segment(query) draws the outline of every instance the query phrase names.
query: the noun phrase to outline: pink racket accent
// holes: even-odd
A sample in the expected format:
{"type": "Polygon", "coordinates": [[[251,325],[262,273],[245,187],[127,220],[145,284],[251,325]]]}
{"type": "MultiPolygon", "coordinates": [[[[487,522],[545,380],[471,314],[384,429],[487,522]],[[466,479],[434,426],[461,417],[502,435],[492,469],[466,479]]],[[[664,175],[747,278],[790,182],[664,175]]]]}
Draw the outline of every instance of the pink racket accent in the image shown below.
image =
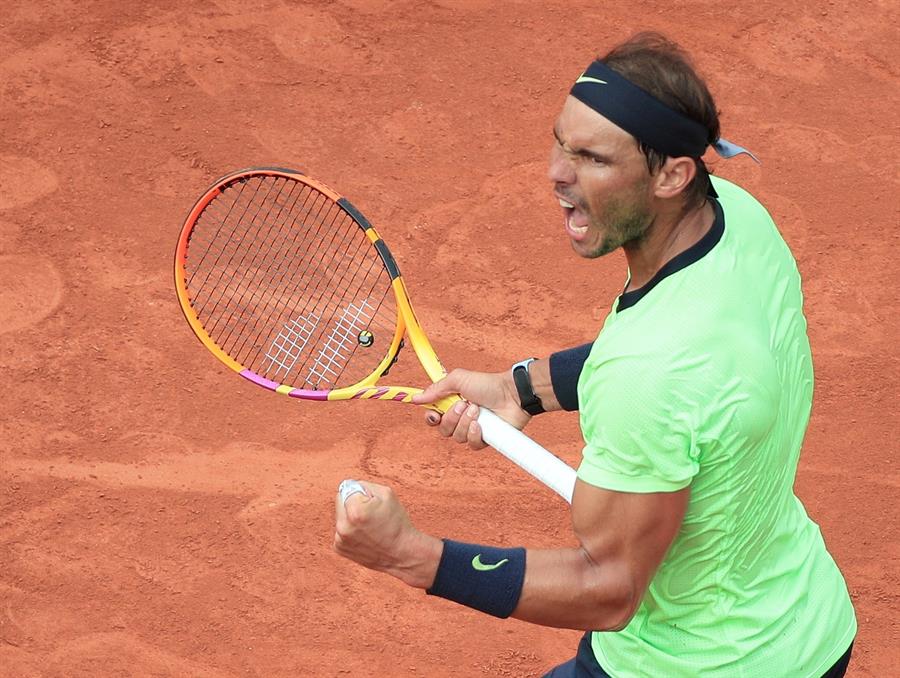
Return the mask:
{"type": "Polygon", "coordinates": [[[390,391],[390,388],[386,387],[380,387],[378,388],[370,387],[361,390],[354,394],[351,399],[359,399],[368,396],[375,399],[380,398],[390,391]]]}
{"type": "Polygon", "coordinates": [[[331,391],[317,391],[305,389],[294,389],[287,393],[291,397],[309,400],[326,401],[328,400],[328,395],[331,391]]]}
{"type": "Polygon", "coordinates": [[[239,373],[240,375],[256,384],[275,392],[281,384],[265,378],[248,369],[245,369],[239,373]]]}
{"type": "MultiPolygon", "coordinates": [[[[258,385],[275,392],[282,384],[265,378],[248,369],[246,369],[240,372],[241,376],[258,385]]],[[[289,396],[302,399],[324,401],[328,400],[328,395],[329,391],[316,391],[304,389],[293,389],[287,393],[289,396]]]]}

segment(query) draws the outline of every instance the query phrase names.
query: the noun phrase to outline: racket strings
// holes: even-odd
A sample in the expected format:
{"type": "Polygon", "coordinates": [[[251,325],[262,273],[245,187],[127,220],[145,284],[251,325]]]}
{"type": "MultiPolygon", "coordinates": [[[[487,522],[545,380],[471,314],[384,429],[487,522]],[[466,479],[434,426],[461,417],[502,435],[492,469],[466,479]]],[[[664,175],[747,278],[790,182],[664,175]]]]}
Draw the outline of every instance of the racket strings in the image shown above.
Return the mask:
{"type": "MultiPolygon", "coordinates": [[[[247,222],[242,232],[236,225],[224,239],[223,250],[230,248],[236,252],[243,250],[243,255],[236,265],[225,266],[211,288],[219,291],[218,297],[212,295],[203,303],[198,301],[195,305],[199,315],[205,314],[214,319],[207,329],[211,336],[216,336],[221,347],[232,355],[241,355],[242,347],[229,341],[236,335],[246,340],[251,339],[255,328],[262,330],[265,326],[265,313],[251,313],[253,307],[278,307],[281,303],[286,291],[265,278],[271,269],[280,265],[283,278],[291,272],[291,267],[283,265],[286,255],[278,258],[272,256],[272,250],[280,240],[284,240],[289,231],[283,228],[272,237],[271,232],[277,226],[269,214],[269,232],[260,234],[259,226],[267,222],[258,220],[258,212],[247,220],[248,208],[237,218],[247,222]],[[249,255],[253,260],[268,261],[268,265],[261,271],[259,265],[249,266],[245,264],[249,255]],[[219,304],[224,301],[227,307],[219,314],[219,304]],[[238,281],[237,277],[242,268],[244,273],[238,281]],[[226,275],[230,278],[223,282],[226,275]]],[[[211,214],[213,223],[227,223],[218,221],[219,217],[211,214]]],[[[307,191],[307,198],[318,197],[311,191],[307,191]]],[[[292,188],[298,183],[284,180],[283,184],[290,184],[292,188]]],[[[270,192],[262,200],[271,200],[270,192]]],[[[238,194],[236,201],[241,199],[242,194],[238,194]]],[[[232,213],[230,208],[225,216],[232,213]]]]}
{"type": "MultiPolygon", "coordinates": [[[[244,188],[250,182],[240,182],[240,192],[228,206],[226,214],[219,217],[213,216],[223,227],[230,223],[232,227],[226,238],[221,238],[221,228],[217,230],[209,241],[207,251],[197,266],[197,270],[202,270],[205,262],[206,254],[211,250],[214,243],[218,243],[219,247],[215,252],[216,256],[215,261],[206,268],[206,277],[203,282],[203,286],[211,287],[212,290],[219,289],[221,293],[216,303],[223,298],[228,290],[227,285],[221,285],[221,277],[227,272],[232,262],[230,257],[220,266],[223,254],[229,250],[229,246],[237,242],[247,240],[250,227],[254,225],[259,226],[262,222],[257,221],[258,213],[268,196],[261,199],[255,194],[244,197],[244,188]],[[217,269],[220,275],[220,279],[210,286],[208,277],[217,269]],[[243,211],[237,216],[232,218],[232,211],[243,202],[243,211]],[[246,214],[256,205],[256,212],[249,219],[246,214]],[[239,227],[244,227],[243,232],[238,233],[239,227]]],[[[210,205],[221,206],[221,201],[215,201],[210,205]]],[[[261,184],[256,184],[255,193],[259,191],[261,184]]],[[[192,279],[188,280],[188,287],[192,285],[192,279]]],[[[269,185],[269,192],[275,186],[269,185]]]]}
{"type": "MultiPolygon", "coordinates": [[[[325,271],[337,265],[335,258],[355,240],[358,246],[356,256],[364,249],[364,244],[358,236],[352,240],[353,232],[350,228],[336,228],[336,220],[344,213],[332,202],[325,199],[329,209],[325,218],[319,221],[320,225],[327,223],[326,228],[332,238],[322,237],[317,229],[314,248],[308,248],[306,252],[309,256],[301,256],[301,261],[295,276],[295,284],[288,297],[295,300],[289,310],[291,317],[315,318],[317,323],[324,309],[317,303],[319,299],[314,298],[308,278],[316,279],[315,273],[325,271]],[[303,309],[298,309],[298,304],[305,299],[306,303],[303,309]],[[303,294],[297,294],[301,289],[303,294]]],[[[264,346],[258,337],[254,337],[257,350],[253,357],[254,362],[258,357],[264,346]]]]}
{"type": "Polygon", "coordinates": [[[387,353],[397,325],[398,314],[388,274],[366,235],[354,220],[332,199],[305,183],[284,177],[254,176],[225,185],[206,207],[194,225],[185,259],[188,294],[203,327],[219,347],[244,366],[273,381],[318,390],[354,383],[372,373],[387,353]]]}
{"type": "MultiPolygon", "coordinates": [[[[262,274],[255,289],[261,290],[258,302],[267,306],[276,306],[284,304],[283,300],[288,296],[292,281],[296,273],[296,267],[292,267],[288,260],[292,244],[296,244],[301,229],[296,228],[297,214],[293,215],[289,224],[284,220],[288,228],[282,228],[270,242],[269,247],[262,256],[269,262],[262,274]],[[293,240],[288,244],[288,235],[293,232],[293,240]],[[281,244],[276,244],[280,236],[281,244]],[[271,253],[278,247],[275,254],[271,253]],[[288,246],[282,249],[284,243],[288,246]]],[[[243,334],[243,339],[230,349],[242,354],[248,342],[259,342],[260,334],[266,330],[265,323],[260,323],[264,316],[257,315],[251,328],[243,334]]],[[[313,217],[318,233],[322,223],[319,218],[320,212],[326,201],[322,200],[313,217]]],[[[300,213],[306,212],[309,198],[313,198],[313,205],[319,196],[308,190],[300,213]]],[[[223,339],[223,344],[228,344],[237,326],[231,323],[231,330],[223,339]]],[[[298,194],[291,209],[295,209],[300,196],[298,194]]],[[[232,317],[225,321],[227,326],[231,321],[232,317]]],[[[293,293],[298,285],[293,284],[293,293]]]]}
{"type": "MultiPolygon", "coordinates": [[[[382,287],[380,294],[376,288],[387,280],[378,256],[365,256],[372,251],[367,238],[359,238],[360,229],[343,211],[345,221],[343,230],[345,235],[333,250],[334,255],[344,253],[354,261],[367,261],[365,266],[344,266],[327,260],[326,275],[315,277],[306,289],[308,297],[303,309],[293,309],[304,317],[319,317],[326,309],[331,311],[331,323],[323,326],[322,333],[316,345],[317,350],[310,352],[306,359],[297,369],[306,383],[317,389],[336,386],[359,345],[360,332],[372,325],[376,311],[390,291],[388,287],[382,287]],[[352,248],[351,238],[356,241],[356,247],[352,248]],[[338,271],[335,279],[333,271],[338,271]]],[[[361,378],[372,370],[368,369],[354,376],[361,378]]],[[[396,310],[394,310],[391,324],[396,323],[396,310]]],[[[379,330],[385,328],[382,320],[379,330]]],[[[350,383],[357,380],[350,376],[350,383]]]]}
{"type": "MultiPolygon", "coordinates": [[[[366,289],[358,288],[354,294],[341,296],[331,295],[327,303],[342,309],[332,325],[318,352],[308,366],[307,381],[314,384],[336,386],[346,366],[355,352],[362,346],[361,339],[363,330],[367,330],[373,338],[377,336],[393,337],[392,331],[396,323],[396,309],[392,303],[390,317],[386,318],[379,317],[378,313],[386,299],[394,300],[389,288],[383,288],[379,299],[376,287],[377,279],[366,289]],[[348,297],[362,300],[357,302],[347,301],[348,297]]],[[[368,279],[371,271],[366,273],[368,279]]]]}
{"type": "MultiPolygon", "coordinates": [[[[217,316],[218,304],[224,301],[233,302],[235,306],[225,322],[232,321],[234,309],[242,307],[247,290],[252,289],[256,293],[258,285],[248,285],[247,276],[258,272],[244,265],[248,256],[255,260],[265,246],[274,244],[267,233],[260,233],[261,229],[268,223],[270,233],[275,224],[271,211],[277,203],[277,195],[268,213],[261,218],[259,213],[263,203],[271,200],[271,192],[261,199],[256,195],[252,196],[243,212],[237,219],[234,227],[224,244],[222,252],[226,250],[229,244],[246,241],[252,244],[242,250],[241,257],[233,267],[229,257],[228,265],[220,269],[219,278],[211,287],[220,291],[217,298],[210,297],[209,301],[213,301],[213,306],[208,312],[213,316],[218,317],[217,323],[224,319],[224,315],[217,316]],[[254,213],[248,217],[254,202],[259,202],[254,213]],[[245,225],[245,230],[239,234],[238,229],[241,225],[245,225]],[[238,274],[243,268],[244,274],[238,279],[238,274]],[[236,290],[240,290],[240,296],[236,296],[236,290]],[[226,276],[230,278],[226,281],[221,280],[226,276]]],[[[214,325],[209,329],[214,333],[218,326],[214,325]]],[[[199,313],[207,310],[205,306],[198,309],[199,313]]],[[[287,182],[282,182],[281,191],[287,182]]],[[[238,195],[236,203],[242,196],[238,195]]]]}
{"type": "MultiPolygon", "coordinates": [[[[221,240],[217,243],[214,238],[204,238],[205,231],[194,228],[191,233],[190,243],[192,247],[191,251],[192,255],[204,241],[206,246],[194,267],[192,272],[188,271],[186,284],[189,289],[202,289],[207,282],[210,274],[216,267],[225,249],[228,239],[221,240]],[[195,282],[195,274],[205,270],[206,275],[201,285],[195,282]],[[215,261],[212,266],[203,267],[211,251],[215,254],[215,261]],[[213,244],[218,244],[218,248],[213,252],[213,244]]],[[[230,220],[231,211],[240,201],[240,194],[231,204],[224,208],[228,211],[223,215],[213,215],[213,218],[223,224],[231,222],[236,228],[240,223],[240,219],[230,220]]],[[[204,214],[221,211],[223,207],[223,201],[214,201],[204,210],[204,214]]],[[[241,184],[241,191],[247,183],[245,182],[241,184]]]]}

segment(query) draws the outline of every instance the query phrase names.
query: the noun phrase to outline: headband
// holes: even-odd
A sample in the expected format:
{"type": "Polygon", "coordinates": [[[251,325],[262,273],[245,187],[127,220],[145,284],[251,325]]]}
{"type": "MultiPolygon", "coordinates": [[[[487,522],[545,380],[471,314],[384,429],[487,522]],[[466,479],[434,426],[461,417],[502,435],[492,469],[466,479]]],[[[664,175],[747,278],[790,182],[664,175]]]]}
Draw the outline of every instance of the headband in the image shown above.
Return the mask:
{"type": "MultiPolygon", "coordinates": [[[[570,94],[625,131],[655,150],[667,156],[701,158],[708,145],[708,131],[705,126],[673,109],[613,70],[601,61],[594,61],[576,81],[571,90],[570,94]]],[[[749,150],[720,138],[711,145],[722,158],[730,158],[743,153],[760,162],[749,150]]]]}

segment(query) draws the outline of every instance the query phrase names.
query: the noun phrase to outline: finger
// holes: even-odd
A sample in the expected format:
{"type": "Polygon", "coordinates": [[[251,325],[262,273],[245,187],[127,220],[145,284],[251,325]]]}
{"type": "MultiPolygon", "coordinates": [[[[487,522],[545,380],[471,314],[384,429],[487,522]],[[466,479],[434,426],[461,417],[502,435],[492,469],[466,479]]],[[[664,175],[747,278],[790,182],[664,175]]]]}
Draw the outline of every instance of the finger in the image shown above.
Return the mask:
{"type": "Polygon", "coordinates": [[[480,425],[476,419],[470,422],[467,433],[467,441],[470,448],[474,450],[480,450],[487,446],[483,439],[480,425]]]}
{"type": "Polygon", "coordinates": [[[467,404],[463,414],[460,418],[455,429],[453,436],[456,441],[460,443],[466,443],[468,440],[468,433],[471,423],[477,418],[479,410],[478,406],[473,404],[467,404]]]}
{"type": "Polygon", "coordinates": [[[461,400],[454,404],[452,408],[443,415],[439,424],[439,432],[445,437],[452,437],[456,430],[460,419],[464,414],[468,405],[466,402],[461,400]]]}
{"type": "Polygon", "coordinates": [[[430,411],[425,415],[425,420],[428,425],[432,426],[436,426],[440,424],[442,417],[438,412],[430,411]]]}

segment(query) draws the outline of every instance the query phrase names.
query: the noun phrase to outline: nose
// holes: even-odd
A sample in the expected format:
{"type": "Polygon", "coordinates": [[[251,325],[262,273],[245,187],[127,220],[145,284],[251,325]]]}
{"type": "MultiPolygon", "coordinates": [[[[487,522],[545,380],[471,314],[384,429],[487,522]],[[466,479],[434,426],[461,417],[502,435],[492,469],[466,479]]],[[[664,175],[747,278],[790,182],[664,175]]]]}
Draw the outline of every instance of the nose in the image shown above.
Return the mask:
{"type": "Polygon", "coordinates": [[[550,154],[548,170],[548,177],[551,182],[558,184],[574,184],[576,180],[576,175],[572,159],[565,152],[557,142],[552,147],[550,154]]]}

